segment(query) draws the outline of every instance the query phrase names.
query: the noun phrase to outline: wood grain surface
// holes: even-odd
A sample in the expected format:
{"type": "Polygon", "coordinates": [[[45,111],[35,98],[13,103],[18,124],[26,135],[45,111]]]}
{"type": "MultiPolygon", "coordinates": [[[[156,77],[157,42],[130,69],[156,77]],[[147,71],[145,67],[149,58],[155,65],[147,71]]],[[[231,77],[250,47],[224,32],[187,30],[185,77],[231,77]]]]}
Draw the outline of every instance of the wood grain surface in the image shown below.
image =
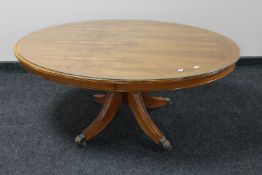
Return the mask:
{"type": "MultiPolygon", "coordinates": [[[[194,77],[202,77],[211,75],[233,66],[239,58],[239,50],[236,44],[231,40],[217,33],[202,29],[190,26],[173,23],[150,21],[128,20],[103,20],[95,21],[81,22],[56,26],[40,30],[27,35],[18,42],[14,50],[16,56],[22,65],[33,72],[52,80],[63,79],[64,83],[70,84],[69,80],[75,79],[77,81],[80,79],[83,87],[86,81],[88,87],[90,82],[105,85],[110,87],[104,89],[110,90],[111,86],[116,86],[120,81],[125,84],[130,82],[140,84],[151,82],[156,83],[166,81],[179,81],[194,77]]],[[[103,89],[100,87],[96,88],[91,85],[90,87],[96,89],[103,89]]]]}

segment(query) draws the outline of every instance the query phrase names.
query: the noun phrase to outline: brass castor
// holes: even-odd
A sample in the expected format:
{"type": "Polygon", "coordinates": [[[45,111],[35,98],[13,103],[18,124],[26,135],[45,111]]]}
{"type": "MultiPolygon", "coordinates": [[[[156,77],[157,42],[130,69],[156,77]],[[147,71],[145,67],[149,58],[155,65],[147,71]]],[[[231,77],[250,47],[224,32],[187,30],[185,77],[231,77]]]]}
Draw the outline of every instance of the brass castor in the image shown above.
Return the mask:
{"type": "Polygon", "coordinates": [[[167,102],[168,105],[171,105],[172,104],[172,100],[169,98],[164,97],[164,98],[167,102]]]}
{"type": "Polygon", "coordinates": [[[85,136],[83,134],[79,134],[81,135],[76,136],[75,141],[78,146],[82,147],[86,146],[87,142],[85,139],[85,136]]]}
{"type": "Polygon", "coordinates": [[[164,137],[160,140],[160,146],[161,144],[162,148],[169,151],[172,150],[173,147],[169,141],[164,137]]]}

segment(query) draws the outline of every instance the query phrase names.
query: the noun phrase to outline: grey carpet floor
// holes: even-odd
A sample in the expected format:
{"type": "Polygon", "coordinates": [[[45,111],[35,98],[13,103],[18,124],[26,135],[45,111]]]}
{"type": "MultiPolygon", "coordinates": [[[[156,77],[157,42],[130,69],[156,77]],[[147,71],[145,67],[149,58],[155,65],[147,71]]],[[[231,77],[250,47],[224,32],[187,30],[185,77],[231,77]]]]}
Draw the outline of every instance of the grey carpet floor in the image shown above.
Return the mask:
{"type": "Polygon", "coordinates": [[[88,174],[176,174],[180,175],[201,174],[215,175],[232,174],[242,174],[249,175],[262,174],[262,66],[240,66],[230,76],[210,84],[193,88],[167,92],[154,93],[158,95],[170,97],[173,102],[170,106],[148,111],[155,122],[173,144],[175,149],[169,152],[163,151],[146,137],[137,124],[129,108],[123,105],[116,117],[106,130],[94,139],[84,148],[77,147],[74,142],[74,138],[97,114],[101,106],[95,103],[92,95],[99,92],[66,86],[47,81],[27,73],[0,73],[0,174],[6,175],[31,174],[52,174],[59,175],[88,174]]]}

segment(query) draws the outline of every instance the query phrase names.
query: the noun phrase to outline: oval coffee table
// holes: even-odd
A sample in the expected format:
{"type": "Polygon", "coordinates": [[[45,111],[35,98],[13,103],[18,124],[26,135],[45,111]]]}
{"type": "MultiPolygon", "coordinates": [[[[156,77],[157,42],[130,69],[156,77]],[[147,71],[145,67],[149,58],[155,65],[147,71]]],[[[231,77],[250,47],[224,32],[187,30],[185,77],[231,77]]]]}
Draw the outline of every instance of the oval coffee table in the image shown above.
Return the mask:
{"type": "Polygon", "coordinates": [[[166,149],[171,149],[171,144],[153,122],[147,112],[146,108],[157,108],[168,104],[169,100],[168,98],[150,96],[148,92],[192,87],[208,83],[226,76],[235,68],[235,64],[239,58],[239,49],[235,43],[222,35],[203,29],[190,26],[173,23],[150,21],[128,20],[103,20],[97,21],[83,22],[61,25],[40,30],[27,35],[18,42],[14,50],[16,56],[23,67],[29,71],[50,80],[65,84],[78,86],[83,88],[108,91],[107,94],[94,95],[97,102],[103,104],[101,111],[91,124],[86,128],[75,139],[78,144],[83,145],[92,138],[102,131],[112,120],[119,107],[123,103],[127,103],[133,112],[137,121],[146,134],[157,144],[161,145],[166,149]]]}

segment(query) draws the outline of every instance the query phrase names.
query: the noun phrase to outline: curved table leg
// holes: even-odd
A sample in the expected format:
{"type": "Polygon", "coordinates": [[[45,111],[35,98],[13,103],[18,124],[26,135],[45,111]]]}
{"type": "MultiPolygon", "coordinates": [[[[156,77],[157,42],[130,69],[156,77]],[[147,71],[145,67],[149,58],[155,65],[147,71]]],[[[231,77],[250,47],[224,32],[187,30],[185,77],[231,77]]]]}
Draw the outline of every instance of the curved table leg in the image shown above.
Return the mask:
{"type": "Polygon", "coordinates": [[[81,146],[84,146],[88,140],[89,140],[101,132],[112,120],[114,116],[122,102],[122,94],[119,92],[109,92],[105,97],[104,105],[103,106],[100,112],[93,122],[86,128],[82,131],[82,133],[75,138],[76,143],[81,146]]]}
{"type": "Polygon", "coordinates": [[[141,95],[143,99],[145,106],[149,108],[157,108],[167,105],[169,103],[170,103],[171,100],[169,98],[157,97],[151,96],[147,93],[141,93],[141,95]]]}
{"type": "Polygon", "coordinates": [[[128,95],[128,103],[136,118],[140,126],[144,131],[155,143],[160,144],[164,148],[168,150],[172,149],[172,147],[169,141],[167,140],[166,139],[164,135],[157,127],[153,122],[150,117],[146,110],[141,93],[137,92],[129,92],[128,95]]]}

